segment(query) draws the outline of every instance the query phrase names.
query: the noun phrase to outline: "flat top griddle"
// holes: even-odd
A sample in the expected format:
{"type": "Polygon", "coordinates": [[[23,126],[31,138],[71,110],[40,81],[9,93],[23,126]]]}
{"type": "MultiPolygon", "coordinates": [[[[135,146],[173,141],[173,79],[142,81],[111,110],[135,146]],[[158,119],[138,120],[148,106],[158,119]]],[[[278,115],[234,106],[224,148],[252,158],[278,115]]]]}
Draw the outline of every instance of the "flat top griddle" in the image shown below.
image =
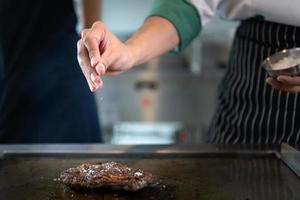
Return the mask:
{"type": "Polygon", "coordinates": [[[143,152],[142,154],[134,153],[115,153],[110,155],[109,153],[101,154],[101,152],[88,154],[88,152],[81,154],[78,152],[73,155],[70,151],[68,154],[49,152],[40,153],[36,152],[17,151],[4,153],[0,162],[0,199],[4,199],[17,200],[22,199],[29,200],[48,200],[53,199],[62,200],[66,199],[77,200],[159,200],[178,199],[191,200],[195,199],[204,200],[236,200],[250,200],[255,199],[269,200],[285,200],[300,199],[300,183],[297,175],[283,160],[277,150],[262,149],[258,151],[252,150],[241,151],[232,149],[229,151],[222,147],[207,151],[193,151],[189,155],[186,151],[183,155],[179,152],[175,153],[170,152],[165,154],[143,152]],[[53,180],[59,177],[60,172],[70,167],[74,167],[84,162],[95,160],[119,161],[125,163],[134,168],[141,168],[157,175],[160,179],[157,184],[137,192],[114,191],[106,189],[91,191],[74,191],[63,185],[53,180]]]}

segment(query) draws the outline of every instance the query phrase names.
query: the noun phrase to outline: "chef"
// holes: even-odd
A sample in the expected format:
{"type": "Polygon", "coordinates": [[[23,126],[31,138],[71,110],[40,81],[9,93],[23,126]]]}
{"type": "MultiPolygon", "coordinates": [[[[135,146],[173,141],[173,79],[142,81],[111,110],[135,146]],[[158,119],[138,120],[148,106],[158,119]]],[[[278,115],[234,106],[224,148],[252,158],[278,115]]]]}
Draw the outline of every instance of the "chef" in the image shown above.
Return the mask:
{"type": "MultiPolygon", "coordinates": [[[[94,99],[86,86],[76,59],[76,43],[78,35],[75,29],[77,21],[74,9],[73,0],[30,0],[26,1],[12,0],[0,0],[0,7],[0,129],[0,143],[58,143],[101,142],[100,133],[94,99]]],[[[96,11],[90,10],[90,21],[96,11]]],[[[96,2],[88,0],[84,3],[96,2]]]]}
{"type": "Polygon", "coordinates": [[[300,23],[299,4],[292,0],[283,1],[279,0],[187,0],[156,0],[150,15],[139,30],[128,40],[123,43],[101,22],[97,22],[89,29],[84,30],[78,44],[78,59],[82,70],[93,92],[103,86],[102,76],[112,76],[125,72],[133,67],[171,50],[176,51],[181,51],[192,41],[212,18],[217,15],[226,20],[237,20],[241,21],[240,25],[237,30],[226,72],[221,84],[218,100],[218,107],[207,136],[207,142],[214,143],[226,143],[271,144],[285,142],[298,145],[300,141],[300,99],[299,95],[300,89],[300,77],[280,76],[276,79],[271,79],[260,65],[265,58],[283,49],[300,46],[300,23]]]}

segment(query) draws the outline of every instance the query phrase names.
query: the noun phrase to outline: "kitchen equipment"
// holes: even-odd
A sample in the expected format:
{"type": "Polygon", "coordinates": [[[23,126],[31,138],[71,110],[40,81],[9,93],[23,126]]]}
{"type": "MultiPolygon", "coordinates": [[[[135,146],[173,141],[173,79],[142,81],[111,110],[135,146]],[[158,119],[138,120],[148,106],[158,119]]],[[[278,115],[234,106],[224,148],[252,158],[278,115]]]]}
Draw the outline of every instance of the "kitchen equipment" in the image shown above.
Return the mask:
{"type": "Polygon", "coordinates": [[[295,76],[300,75],[300,48],[294,48],[292,49],[285,49],[272,55],[265,59],[263,63],[262,62],[262,67],[266,70],[271,77],[275,78],[280,75],[282,75],[295,76]]]}
{"type": "MultiPolygon", "coordinates": [[[[141,136],[150,136],[151,133],[146,129],[133,130],[139,122],[141,126],[149,124],[154,127],[153,137],[157,136],[156,132],[160,132],[162,126],[169,130],[168,135],[184,135],[184,137],[179,137],[171,143],[202,143],[206,140],[205,136],[216,106],[217,88],[223,74],[223,70],[215,69],[215,67],[208,65],[203,70],[201,75],[194,75],[189,72],[188,65],[182,56],[165,55],[165,56],[155,59],[142,66],[134,68],[127,73],[114,77],[103,77],[104,87],[96,93],[96,97],[98,105],[98,111],[105,142],[117,144],[123,144],[124,140],[115,140],[119,135],[133,138],[137,135],[133,133],[139,132],[141,136]],[[170,124],[180,124],[177,128],[168,128],[170,124]],[[212,71],[218,71],[215,73],[206,71],[206,69],[212,71]],[[118,126],[121,124],[126,124],[126,126],[118,126]],[[127,131],[129,125],[131,130],[127,131]]],[[[138,141],[142,144],[150,140],[138,141]]],[[[161,142],[165,139],[161,137],[161,142]]]]}
{"type": "MultiPolygon", "coordinates": [[[[286,161],[291,160],[287,153],[293,150],[293,154],[299,154],[299,152],[286,145],[282,146],[282,150],[277,146],[217,145],[187,145],[175,146],[164,145],[134,146],[90,145],[22,145],[0,146],[0,189],[1,199],[8,199],[12,200],[25,199],[55,199],[59,200],[64,199],[84,200],[94,199],[142,200],[195,199],[208,200],[220,199],[224,200],[277,199],[283,200],[299,199],[300,193],[300,185],[299,178],[286,161]],[[54,181],[62,170],[75,166],[88,160],[100,160],[114,160],[124,162],[135,168],[142,168],[155,174],[161,179],[156,185],[137,192],[128,192],[104,190],[95,191],[90,193],[74,191],[54,181]]],[[[296,166],[300,166],[297,159],[293,161],[296,166]]]]}
{"type": "Polygon", "coordinates": [[[154,144],[173,144],[177,142],[181,139],[183,132],[179,132],[184,129],[180,123],[174,123],[176,122],[170,123],[144,123],[140,122],[136,123],[132,122],[123,122],[121,123],[116,123],[113,128],[113,135],[111,139],[111,144],[141,144],[145,145],[154,144]]]}

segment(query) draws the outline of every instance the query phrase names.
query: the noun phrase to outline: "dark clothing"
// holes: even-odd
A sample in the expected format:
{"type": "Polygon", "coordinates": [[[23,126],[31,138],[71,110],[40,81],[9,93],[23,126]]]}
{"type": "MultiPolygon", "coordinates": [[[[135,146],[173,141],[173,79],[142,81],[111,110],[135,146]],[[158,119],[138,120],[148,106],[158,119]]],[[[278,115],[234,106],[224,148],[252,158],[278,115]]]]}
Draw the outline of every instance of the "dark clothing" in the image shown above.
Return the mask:
{"type": "Polygon", "coordinates": [[[267,57],[282,49],[300,46],[300,27],[297,27],[252,19],[242,22],[237,31],[231,54],[230,62],[220,88],[221,92],[219,98],[218,109],[210,130],[210,138],[209,142],[218,143],[253,143],[258,144],[286,142],[292,144],[299,144],[300,128],[300,100],[299,93],[295,94],[288,93],[276,90],[266,83],[267,73],[261,66],[262,61],[267,57]]]}
{"type": "Polygon", "coordinates": [[[55,143],[100,142],[100,132],[94,97],[90,92],[78,65],[76,57],[76,44],[78,36],[75,30],[77,22],[72,0],[29,0],[25,1],[13,0],[0,0],[0,143],[55,143]]]}

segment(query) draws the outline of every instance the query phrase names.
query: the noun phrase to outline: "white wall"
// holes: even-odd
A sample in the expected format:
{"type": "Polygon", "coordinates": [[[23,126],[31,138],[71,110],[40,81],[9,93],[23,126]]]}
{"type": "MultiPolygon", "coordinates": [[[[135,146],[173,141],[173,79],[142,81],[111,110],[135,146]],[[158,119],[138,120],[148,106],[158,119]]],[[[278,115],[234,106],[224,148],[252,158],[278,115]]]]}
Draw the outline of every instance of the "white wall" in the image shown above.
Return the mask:
{"type": "Polygon", "coordinates": [[[103,0],[103,20],[110,28],[113,32],[118,33],[130,33],[135,31],[143,22],[150,10],[153,0],[103,0]]]}
{"type": "MultiPolygon", "coordinates": [[[[147,16],[151,8],[152,4],[154,0],[102,0],[102,19],[110,29],[113,32],[119,35],[131,33],[135,31],[143,22],[147,16]]],[[[82,8],[81,10],[83,0],[74,0],[75,4],[76,11],[79,18],[79,23],[77,28],[80,32],[82,25],[82,8]]]]}
{"type": "MultiPolygon", "coordinates": [[[[155,0],[102,0],[102,19],[110,28],[114,33],[121,34],[126,34],[134,32],[143,22],[148,15],[154,1],[155,0]]],[[[207,25],[202,32],[202,35],[209,38],[212,34],[221,32],[225,30],[225,34],[232,34],[232,33],[236,26],[236,23],[225,21],[217,20],[213,20],[213,22],[207,25]]],[[[74,0],[77,6],[77,11],[80,17],[81,13],[81,0],[74,0]]],[[[222,37],[217,39],[222,39],[222,37]]]]}

